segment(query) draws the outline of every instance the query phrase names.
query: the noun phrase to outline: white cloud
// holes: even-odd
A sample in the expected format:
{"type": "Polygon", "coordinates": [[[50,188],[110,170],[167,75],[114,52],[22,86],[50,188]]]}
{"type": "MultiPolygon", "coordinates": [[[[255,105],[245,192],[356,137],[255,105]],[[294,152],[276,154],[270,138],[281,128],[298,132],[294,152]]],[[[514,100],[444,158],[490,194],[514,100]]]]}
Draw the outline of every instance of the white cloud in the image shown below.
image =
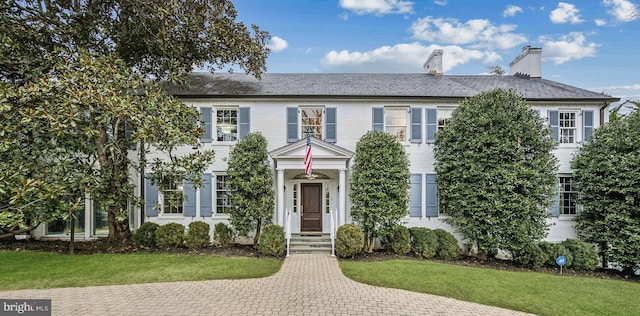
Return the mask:
{"type": "Polygon", "coordinates": [[[521,7],[513,5],[508,5],[506,9],[503,12],[503,16],[506,17],[512,17],[516,15],[516,13],[522,13],[523,11],[523,9],[521,7]]]}
{"type": "Polygon", "coordinates": [[[527,41],[525,36],[511,32],[516,29],[516,25],[503,24],[498,26],[494,25],[487,19],[473,19],[461,24],[457,19],[449,18],[434,18],[428,15],[427,17],[419,19],[413,23],[410,29],[415,39],[447,44],[462,45],[471,45],[475,48],[504,49],[509,49],[517,46],[527,41]]]}
{"type": "Polygon", "coordinates": [[[289,46],[288,45],[287,41],[277,36],[272,36],[270,43],[266,46],[273,52],[279,52],[287,48],[289,46]]]}
{"type": "Polygon", "coordinates": [[[624,21],[626,22],[631,21],[640,17],[637,6],[631,2],[627,0],[603,0],[603,4],[608,7],[612,7],[606,12],[613,16],[619,21],[624,21]]]}
{"type": "Polygon", "coordinates": [[[351,52],[346,50],[340,51],[331,51],[324,56],[321,61],[322,68],[328,71],[339,72],[384,73],[412,73],[423,72],[422,66],[428,57],[434,49],[444,49],[443,64],[443,71],[445,72],[452,69],[457,66],[467,63],[474,60],[478,60],[488,63],[494,62],[502,58],[496,52],[484,52],[479,50],[467,49],[457,46],[441,46],[433,44],[428,46],[425,46],[419,43],[403,43],[392,46],[383,46],[370,51],[362,52],[351,52]]]}
{"type": "Polygon", "coordinates": [[[594,21],[597,26],[603,26],[607,24],[607,22],[605,20],[601,19],[595,19],[594,21]]]}
{"type": "Polygon", "coordinates": [[[557,8],[551,11],[550,15],[550,19],[553,23],[558,24],[567,23],[576,24],[584,21],[580,19],[580,10],[575,7],[575,5],[563,2],[559,2],[557,8]]]}
{"type": "Polygon", "coordinates": [[[441,6],[446,6],[448,3],[448,1],[446,0],[433,0],[434,4],[441,6]]]}
{"type": "Polygon", "coordinates": [[[556,41],[543,37],[539,40],[544,43],[543,45],[543,52],[542,61],[551,62],[555,64],[562,64],[569,61],[595,56],[597,52],[596,48],[601,45],[591,42],[587,43],[584,35],[580,32],[573,32],[568,35],[565,35],[556,41]]]}
{"type": "Polygon", "coordinates": [[[413,12],[413,2],[401,0],[340,0],[339,5],[343,8],[358,14],[373,14],[377,15],[392,14],[404,14],[413,12]]]}

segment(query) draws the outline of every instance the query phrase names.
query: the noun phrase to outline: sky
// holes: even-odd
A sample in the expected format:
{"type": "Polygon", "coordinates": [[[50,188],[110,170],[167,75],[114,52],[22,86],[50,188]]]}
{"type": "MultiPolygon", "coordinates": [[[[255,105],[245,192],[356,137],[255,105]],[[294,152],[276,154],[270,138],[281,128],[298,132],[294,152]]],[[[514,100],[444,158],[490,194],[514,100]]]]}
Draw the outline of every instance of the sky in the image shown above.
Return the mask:
{"type": "Polygon", "coordinates": [[[272,37],[268,45],[271,50],[267,63],[267,73],[420,73],[424,62],[434,49],[443,49],[443,74],[487,74],[489,66],[501,65],[509,75],[509,63],[522,52],[522,46],[542,47],[542,77],[548,79],[625,99],[640,100],[640,0],[525,1],[459,0],[232,0],[238,12],[237,20],[249,25],[253,24],[270,33],[272,37]]]}

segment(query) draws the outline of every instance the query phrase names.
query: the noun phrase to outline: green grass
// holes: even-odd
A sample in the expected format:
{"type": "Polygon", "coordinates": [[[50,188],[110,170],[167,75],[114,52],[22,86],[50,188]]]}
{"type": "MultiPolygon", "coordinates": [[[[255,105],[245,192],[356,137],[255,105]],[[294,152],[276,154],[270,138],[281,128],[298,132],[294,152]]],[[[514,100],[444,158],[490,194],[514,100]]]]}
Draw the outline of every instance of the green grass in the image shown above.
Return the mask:
{"type": "Polygon", "coordinates": [[[388,261],[364,262],[341,261],[340,266],[347,277],[363,283],[384,287],[396,288],[444,296],[467,301],[543,315],[640,315],[640,283],[563,275],[555,275],[532,272],[520,272],[460,266],[428,261],[398,260],[388,261]]]}
{"type": "Polygon", "coordinates": [[[282,266],[282,260],[258,258],[156,253],[116,254],[68,255],[52,253],[0,251],[0,290],[31,289],[124,284],[179,281],[259,278],[275,274],[282,266]]]}

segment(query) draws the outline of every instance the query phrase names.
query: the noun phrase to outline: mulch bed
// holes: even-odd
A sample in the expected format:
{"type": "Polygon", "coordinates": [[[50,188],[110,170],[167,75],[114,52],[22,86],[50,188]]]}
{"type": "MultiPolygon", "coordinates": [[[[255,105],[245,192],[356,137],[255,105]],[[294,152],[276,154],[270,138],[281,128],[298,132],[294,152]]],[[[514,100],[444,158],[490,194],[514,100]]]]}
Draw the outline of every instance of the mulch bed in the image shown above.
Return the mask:
{"type": "MultiPolygon", "coordinates": [[[[74,253],[79,254],[112,253],[148,253],[159,252],[185,254],[230,256],[265,257],[250,245],[234,244],[228,247],[218,247],[212,246],[195,250],[184,248],[159,249],[139,246],[130,241],[110,241],[105,238],[91,241],[76,241],[74,253]]],[[[32,239],[26,240],[0,239],[0,250],[15,251],[39,251],[65,254],[69,253],[69,242],[60,240],[41,241],[32,239]]],[[[466,256],[454,261],[440,261],[450,264],[475,267],[479,267],[513,271],[532,271],[515,265],[512,261],[494,259],[482,260],[475,257],[466,256]]],[[[602,279],[613,279],[640,282],[640,275],[626,275],[615,270],[605,269],[597,269],[591,272],[585,272],[563,269],[563,275],[590,277],[602,279]]],[[[351,259],[340,259],[344,260],[365,261],[376,261],[396,259],[411,260],[422,260],[411,254],[401,256],[385,250],[378,250],[371,253],[362,253],[351,259]]],[[[543,268],[535,271],[552,274],[559,274],[559,269],[543,268]]]]}

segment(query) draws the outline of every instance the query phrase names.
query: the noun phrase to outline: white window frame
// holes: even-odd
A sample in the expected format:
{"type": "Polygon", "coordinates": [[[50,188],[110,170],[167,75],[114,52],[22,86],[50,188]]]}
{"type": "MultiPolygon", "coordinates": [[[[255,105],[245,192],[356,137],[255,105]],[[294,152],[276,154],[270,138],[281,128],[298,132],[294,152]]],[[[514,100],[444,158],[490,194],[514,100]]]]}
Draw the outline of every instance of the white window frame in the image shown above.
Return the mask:
{"type": "Polygon", "coordinates": [[[574,190],[573,185],[574,177],[568,173],[563,175],[559,175],[558,181],[559,185],[559,216],[575,216],[579,212],[580,206],[577,202],[578,192],[574,190]],[[569,186],[571,190],[566,191],[563,183],[563,179],[569,178],[569,186]],[[568,197],[569,205],[565,205],[565,193],[568,197]],[[569,212],[565,212],[565,206],[568,211],[569,212]],[[571,201],[573,201],[573,207],[571,205],[571,201]],[[571,213],[572,208],[574,213],[571,213]]]}
{"type": "MultiPolygon", "coordinates": [[[[240,123],[239,112],[239,107],[233,107],[214,107],[212,114],[212,133],[216,134],[211,136],[215,142],[236,143],[239,139],[240,123]],[[218,119],[218,113],[225,111],[235,111],[236,115],[235,117],[236,121],[235,132],[235,140],[225,140],[223,137],[223,140],[219,140],[218,129],[219,129],[218,124],[219,126],[218,119]]],[[[224,135],[226,134],[221,134],[224,135]]]]}
{"type": "Polygon", "coordinates": [[[455,107],[438,107],[436,112],[437,118],[437,131],[439,131],[443,129],[450,124],[451,118],[452,118],[452,114],[455,109],[455,107]]]}
{"type": "MultiPolygon", "coordinates": [[[[326,117],[325,116],[326,112],[325,111],[325,106],[315,105],[307,106],[298,106],[299,113],[298,117],[299,129],[299,139],[306,139],[307,135],[307,128],[306,130],[307,125],[304,124],[303,119],[303,114],[305,110],[319,110],[321,114],[320,123],[319,127],[320,135],[319,135],[312,130],[311,132],[311,136],[322,140],[326,137],[325,124],[326,117]]],[[[317,127],[319,125],[311,125],[317,127]]]]}
{"type": "MultiPolygon", "coordinates": [[[[215,173],[214,178],[215,184],[213,189],[214,191],[214,203],[213,214],[222,214],[226,215],[230,212],[219,212],[218,209],[219,208],[218,199],[219,192],[228,192],[230,195],[232,191],[228,188],[226,176],[227,177],[229,176],[225,173],[215,173]],[[224,188],[221,190],[218,189],[219,182],[220,182],[218,177],[225,177],[224,184],[224,188]]],[[[231,196],[228,197],[230,203],[227,205],[223,205],[223,210],[227,210],[234,207],[234,205],[231,196]]]]}
{"type": "Polygon", "coordinates": [[[385,132],[390,134],[394,136],[400,143],[405,143],[409,142],[410,120],[410,107],[391,106],[389,107],[384,107],[384,113],[383,121],[384,125],[383,127],[385,132]],[[388,111],[398,112],[403,111],[404,113],[404,119],[405,123],[403,127],[403,125],[393,125],[389,124],[388,116],[387,115],[388,111]],[[404,132],[403,139],[400,139],[400,135],[392,133],[387,129],[391,127],[398,128],[404,128],[404,132]]]}
{"type": "MultiPolygon", "coordinates": [[[[580,115],[579,111],[575,110],[568,110],[558,109],[558,143],[563,144],[570,145],[578,143],[579,120],[578,119],[580,115]],[[573,126],[563,126],[563,119],[563,115],[573,115],[573,126]],[[564,136],[562,131],[573,132],[571,136],[564,136]],[[568,141],[568,137],[572,137],[572,141],[568,141]]],[[[565,118],[564,122],[568,122],[565,118]]]]}
{"type": "Polygon", "coordinates": [[[157,201],[160,201],[161,206],[160,210],[161,210],[160,214],[168,216],[178,216],[184,214],[184,184],[181,182],[177,183],[173,183],[171,186],[175,185],[175,189],[172,188],[168,189],[159,189],[158,192],[159,196],[157,201]],[[181,202],[176,206],[172,206],[176,208],[176,212],[166,212],[166,208],[169,207],[171,211],[172,207],[165,202],[165,198],[167,198],[164,193],[168,191],[175,192],[181,192],[181,202]]]}

